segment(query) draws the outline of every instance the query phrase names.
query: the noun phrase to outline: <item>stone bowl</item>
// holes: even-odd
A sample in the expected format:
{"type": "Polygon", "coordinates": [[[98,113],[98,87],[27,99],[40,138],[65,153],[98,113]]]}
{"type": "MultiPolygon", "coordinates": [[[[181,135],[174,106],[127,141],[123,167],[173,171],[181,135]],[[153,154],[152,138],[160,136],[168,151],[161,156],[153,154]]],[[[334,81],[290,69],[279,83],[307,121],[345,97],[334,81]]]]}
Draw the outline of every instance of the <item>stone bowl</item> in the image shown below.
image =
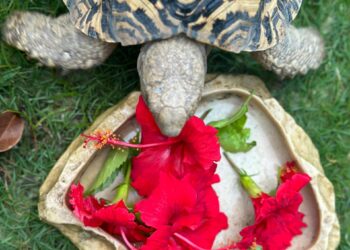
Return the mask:
{"type": "MultiPolygon", "coordinates": [[[[254,179],[265,192],[269,192],[277,186],[277,168],[287,161],[294,160],[301,170],[312,177],[312,181],[302,192],[304,199],[300,210],[305,214],[304,221],[309,227],[303,229],[303,234],[294,238],[290,249],[336,249],[340,239],[339,225],[335,210],[335,197],[333,187],[325,175],[320,163],[318,151],[306,133],[296,124],[294,120],[269,93],[261,80],[253,76],[243,75],[236,76],[228,75],[208,75],[202,100],[196,112],[198,117],[211,107],[212,110],[205,119],[206,122],[223,118],[233,113],[242,103],[253,89],[255,94],[250,103],[248,115],[247,127],[251,128],[251,140],[257,141],[257,146],[246,153],[230,154],[230,159],[249,174],[254,174],[254,179]]],[[[127,249],[124,245],[114,237],[100,229],[85,227],[73,214],[68,205],[67,194],[72,183],[79,181],[87,188],[91,185],[106,158],[109,148],[97,150],[92,147],[83,148],[83,137],[75,139],[55,165],[40,189],[39,214],[40,218],[56,227],[65,235],[80,249],[127,249]]],[[[228,216],[229,228],[218,235],[214,244],[215,248],[224,246],[240,239],[239,233],[242,228],[254,221],[254,212],[249,198],[240,186],[238,177],[227,163],[226,159],[222,157],[217,170],[222,182],[213,185],[219,197],[220,209],[228,216]]],[[[103,130],[108,129],[116,132],[126,139],[131,138],[139,128],[134,118],[136,105],[140,92],[133,92],[123,100],[103,113],[85,133],[89,133],[97,129],[103,130]]],[[[115,183],[96,195],[100,197],[109,198],[113,195],[113,187],[122,181],[123,176],[117,176],[115,183]]],[[[129,199],[135,201],[139,198],[134,193],[129,199]]]]}

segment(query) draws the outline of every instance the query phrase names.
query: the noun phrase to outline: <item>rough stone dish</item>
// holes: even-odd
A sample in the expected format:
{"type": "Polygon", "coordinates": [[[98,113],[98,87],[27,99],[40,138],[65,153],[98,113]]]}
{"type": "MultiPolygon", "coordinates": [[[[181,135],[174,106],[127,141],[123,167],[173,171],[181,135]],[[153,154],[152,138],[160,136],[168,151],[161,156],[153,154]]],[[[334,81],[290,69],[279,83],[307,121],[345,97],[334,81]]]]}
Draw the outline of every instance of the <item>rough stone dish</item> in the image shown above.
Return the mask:
{"type": "MultiPolygon", "coordinates": [[[[332,185],[325,175],[319,160],[319,153],[308,136],[283,109],[275,99],[271,97],[261,80],[252,76],[208,75],[202,100],[195,114],[200,115],[210,107],[214,110],[206,117],[206,121],[222,118],[233,112],[249,94],[250,90],[255,90],[255,95],[250,104],[247,127],[251,128],[251,139],[257,141],[257,146],[247,153],[231,154],[231,159],[239,166],[254,176],[255,181],[267,192],[276,186],[276,168],[287,160],[295,160],[302,171],[306,173],[312,177],[311,184],[302,191],[304,199],[301,209],[305,216],[304,220],[308,225],[301,235],[293,240],[291,249],[336,249],[340,239],[339,225],[335,210],[335,197],[332,185]]],[[[80,249],[126,249],[123,244],[116,239],[100,229],[85,227],[73,214],[67,204],[67,193],[72,183],[79,180],[86,188],[90,185],[101,167],[109,148],[98,151],[92,147],[86,149],[82,148],[83,138],[77,138],[72,143],[53,168],[40,190],[39,212],[40,218],[53,225],[69,238],[80,249]]],[[[239,231],[253,220],[253,209],[248,197],[240,187],[237,177],[223,158],[218,165],[218,172],[222,181],[214,186],[219,197],[221,210],[229,217],[229,228],[218,235],[215,242],[215,247],[219,247],[239,239],[239,231]]],[[[126,138],[131,137],[138,127],[134,119],[135,108],[140,92],[133,92],[121,102],[104,112],[86,132],[91,132],[97,129],[112,129],[126,138]]],[[[107,189],[97,195],[106,198],[111,194],[111,188],[107,189]]],[[[132,195],[131,199],[137,199],[137,195],[132,195]]],[[[116,183],[123,177],[119,176],[116,183]]]]}

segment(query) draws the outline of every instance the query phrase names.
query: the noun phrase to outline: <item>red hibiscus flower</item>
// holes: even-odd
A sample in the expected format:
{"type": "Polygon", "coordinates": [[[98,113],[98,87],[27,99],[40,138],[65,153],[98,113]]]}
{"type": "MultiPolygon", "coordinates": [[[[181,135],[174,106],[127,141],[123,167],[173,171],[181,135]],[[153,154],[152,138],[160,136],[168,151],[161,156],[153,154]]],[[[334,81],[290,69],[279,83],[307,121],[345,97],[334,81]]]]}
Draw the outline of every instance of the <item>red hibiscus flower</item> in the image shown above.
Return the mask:
{"type": "Polygon", "coordinates": [[[193,176],[185,176],[181,181],[170,174],[162,171],[159,176],[159,183],[150,196],[136,204],[136,211],[140,212],[142,221],[147,225],[157,230],[147,239],[146,243],[142,248],[143,250],[150,249],[154,250],[159,249],[165,250],[170,249],[186,249],[190,248],[191,244],[203,248],[211,248],[217,234],[223,229],[227,228],[227,219],[225,215],[219,211],[219,205],[217,197],[209,182],[206,186],[198,191],[192,184],[193,176]]]}
{"type": "Polygon", "coordinates": [[[146,227],[139,225],[135,222],[135,215],[129,211],[122,200],[117,203],[103,208],[95,212],[94,217],[102,221],[103,223],[100,227],[112,235],[121,235],[122,229],[128,239],[135,242],[140,242],[145,241],[149,234],[152,230],[146,227]]]}
{"type": "Polygon", "coordinates": [[[73,212],[75,215],[77,217],[82,221],[85,226],[95,227],[99,227],[102,223],[103,222],[99,219],[93,216],[95,212],[104,207],[105,203],[103,200],[100,203],[95,197],[91,196],[85,198],[83,197],[84,189],[84,188],[80,183],[77,185],[72,184],[69,196],[70,197],[69,202],[73,208],[73,212]]]}
{"type": "Polygon", "coordinates": [[[282,182],[283,182],[291,178],[297,171],[297,167],[295,162],[293,161],[289,161],[285,163],[280,170],[280,178],[282,182]]]}
{"type": "Polygon", "coordinates": [[[149,195],[158,184],[159,172],[162,170],[170,173],[179,178],[196,169],[209,170],[213,167],[214,162],[219,161],[221,157],[219,143],[216,136],[217,130],[210,126],[205,125],[203,121],[196,117],[192,117],[188,120],[180,134],[175,137],[169,137],[162,135],[151,113],[142,98],[140,97],[136,110],[136,118],[141,128],[141,145],[161,143],[168,142],[168,144],[161,146],[145,148],[141,149],[141,153],[133,159],[132,177],[133,181],[132,185],[141,195],[145,196],[149,195]]]}
{"type": "Polygon", "coordinates": [[[141,153],[133,159],[133,166],[131,176],[133,181],[131,185],[138,191],[141,196],[148,196],[157,185],[160,169],[168,172],[179,178],[183,177],[186,174],[199,169],[207,171],[212,169],[216,162],[220,160],[220,145],[216,136],[217,130],[210,126],[205,125],[202,120],[194,116],[188,120],[180,134],[175,137],[169,137],[162,135],[151,113],[147,107],[141,96],[136,109],[136,118],[141,128],[141,144],[133,144],[121,141],[109,131],[97,131],[90,135],[82,135],[86,138],[85,145],[91,141],[95,141],[95,147],[100,148],[107,144],[114,146],[137,148],[141,149],[141,153]]]}
{"type": "Polygon", "coordinates": [[[122,230],[129,239],[133,241],[144,241],[147,237],[151,229],[136,224],[135,219],[135,215],[129,211],[122,200],[117,203],[107,206],[103,200],[99,202],[94,196],[83,197],[84,187],[80,184],[76,185],[72,184],[71,188],[69,201],[73,209],[73,213],[82,221],[85,226],[96,227],[100,227],[111,234],[117,235],[121,235],[122,230]]]}
{"type": "Polygon", "coordinates": [[[303,199],[300,193],[300,190],[309,183],[311,179],[308,175],[289,171],[287,175],[281,175],[282,183],[277,189],[276,196],[271,196],[262,192],[258,197],[252,199],[255,212],[255,220],[254,224],[245,228],[240,233],[243,239],[236,246],[240,249],[248,249],[253,245],[259,245],[265,250],[282,250],[289,247],[294,236],[302,234],[301,229],[307,225],[302,220],[304,216],[301,212],[298,211],[303,199]]]}

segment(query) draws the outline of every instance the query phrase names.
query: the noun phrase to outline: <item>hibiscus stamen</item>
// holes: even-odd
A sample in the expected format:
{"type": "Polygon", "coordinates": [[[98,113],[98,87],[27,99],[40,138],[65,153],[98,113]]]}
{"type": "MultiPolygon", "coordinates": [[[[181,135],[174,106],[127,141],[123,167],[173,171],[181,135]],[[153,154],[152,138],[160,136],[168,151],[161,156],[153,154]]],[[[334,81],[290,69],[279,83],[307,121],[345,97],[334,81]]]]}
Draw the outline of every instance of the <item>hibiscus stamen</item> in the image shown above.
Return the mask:
{"type": "Polygon", "coordinates": [[[284,167],[281,168],[281,172],[280,175],[293,174],[297,172],[296,163],[293,161],[290,161],[286,162],[284,167]]]}
{"type": "Polygon", "coordinates": [[[125,232],[123,228],[120,229],[120,230],[122,238],[123,238],[124,242],[130,250],[139,250],[131,244],[127,238],[125,232]]]}
{"type": "Polygon", "coordinates": [[[174,233],[174,236],[186,243],[193,248],[197,250],[227,250],[234,249],[231,246],[223,248],[217,249],[206,249],[199,246],[187,238],[182,235],[178,233],[174,233]]]}
{"type": "Polygon", "coordinates": [[[82,134],[80,135],[84,137],[85,137],[84,146],[86,147],[87,144],[92,141],[95,142],[95,148],[100,149],[105,145],[109,144],[107,145],[122,147],[135,148],[139,149],[171,145],[176,143],[180,140],[169,140],[161,142],[156,143],[142,144],[136,144],[125,142],[120,140],[114,135],[108,131],[104,132],[103,132],[98,131],[90,135],[82,134]]]}
{"type": "Polygon", "coordinates": [[[174,233],[174,236],[181,240],[193,248],[197,250],[209,250],[211,249],[206,249],[201,247],[197,245],[193,242],[187,238],[178,233],[174,233]]]}

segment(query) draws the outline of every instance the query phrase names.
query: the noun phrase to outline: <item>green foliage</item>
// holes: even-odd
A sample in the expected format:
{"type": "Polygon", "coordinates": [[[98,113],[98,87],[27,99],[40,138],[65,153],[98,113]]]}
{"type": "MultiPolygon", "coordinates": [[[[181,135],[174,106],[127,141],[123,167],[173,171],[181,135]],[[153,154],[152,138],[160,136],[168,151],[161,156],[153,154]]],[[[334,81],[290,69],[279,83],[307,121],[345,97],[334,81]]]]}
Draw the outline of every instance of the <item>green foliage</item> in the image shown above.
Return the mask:
{"type": "Polygon", "coordinates": [[[219,129],[218,135],[219,139],[221,145],[224,150],[232,153],[239,152],[246,152],[248,151],[256,145],[256,141],[250,142],[248,143],[247,141],[250,136],[250,129],[244,127],[245,124],[248,116],[244,115],[243,116],[233,123],[230,124],[223,128],[219,129]]]}
{"type": "Polygon", "coordinates": [[[230,117],[217,121],[210,122],[209,125],[210,125],[218,129],[225,127],[235,122],[244,116],[248,111],[249,103],[252,97],[252,95],[251,94],[241,106],[239,110],[230,117]]]}
{"type": "Polygon", "coordinates": [[[252,176],[248,175],[245,171],[236,166],[232,160],[230,158],[226,152],[224,152],[224,155],[226,159],[232,168],[239,176],[240,182],[244,190],[248,193],[251,198],[257,198],[262,195],[262,191],[260,188],[252,178],[252,176]]]}
{"type": "Polygon", "coordinates": [[[128,149],[121,148],[117,148],[115,149],[111,149],[108,154],[107,158],[93,185],[86,191],[86,195],[91,194],[98,192],[102,190],[111,184],[119,173],[123,168],[122,167],[128,158],[129,153],[128,149]]]}
{"type": "Polygon", "coordinates": [[[244,127],[247,120],[246,112],[248,112],[248,108],[252,95],[250,95],[237,112],[232,115],[231,117],[217,121],[212,122],[208,124],[218,129],[218,135],[220,144],[225,151],[233,153],[240,152],[246,152],[256,145],[255,141],[248,143],[247,141],[250,136],[250,129],[244,127]]]}
{"type": "Polygon", "coordinates": [[[131,166],[132,168],[131,160],[130,160],[125,164],[126,166],[126,170],[124,176],[124,180],[117,188],[117,192],[114,199],[113,199],[112,203],[115,203],[121,200],[124,200],[125,203],[127,203],[128,193],[129,195],[130,186],[131,178],[130,180],[131,174],[131,166]]]}

